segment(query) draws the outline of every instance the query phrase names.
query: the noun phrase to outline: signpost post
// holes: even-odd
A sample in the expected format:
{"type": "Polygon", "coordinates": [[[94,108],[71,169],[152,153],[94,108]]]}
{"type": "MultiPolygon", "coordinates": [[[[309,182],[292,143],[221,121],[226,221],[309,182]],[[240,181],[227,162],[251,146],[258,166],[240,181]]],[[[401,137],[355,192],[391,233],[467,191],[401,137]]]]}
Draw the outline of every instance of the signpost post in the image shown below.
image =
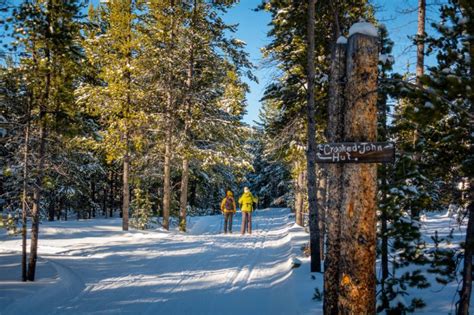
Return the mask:
{"type": "Polygon", "coordinates": [[[394,144],[389,142],[377,142],[377,86],[379,46],[377,29],[369,23],[361,21],[352,26],[349,31],[349,40],[338,39],[331,71],[328,135],[329,143],[317,145],[316,162],[322,164],[328,164],[329,176],[329,192],[327,229],[328,233],[327,243],[328,259],[325,263],[325,282],[324,311],[329,314],[376,314],[376,277],[375,270],[377,241],[376,237],[377,207],[377,168],[375,163],[394,162],[394,144]]]}

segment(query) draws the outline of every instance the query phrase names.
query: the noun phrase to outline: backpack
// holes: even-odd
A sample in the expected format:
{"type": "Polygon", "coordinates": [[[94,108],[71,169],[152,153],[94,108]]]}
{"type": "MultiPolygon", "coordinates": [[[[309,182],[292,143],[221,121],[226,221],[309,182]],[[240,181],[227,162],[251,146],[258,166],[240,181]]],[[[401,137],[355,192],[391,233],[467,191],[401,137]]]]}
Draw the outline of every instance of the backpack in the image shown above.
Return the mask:
{"type": "Polygon", "coordinates": [[[225,205],[225,209],[228,210],[233,210],[233,198],[231,197],[226,197],[225,205]]]}

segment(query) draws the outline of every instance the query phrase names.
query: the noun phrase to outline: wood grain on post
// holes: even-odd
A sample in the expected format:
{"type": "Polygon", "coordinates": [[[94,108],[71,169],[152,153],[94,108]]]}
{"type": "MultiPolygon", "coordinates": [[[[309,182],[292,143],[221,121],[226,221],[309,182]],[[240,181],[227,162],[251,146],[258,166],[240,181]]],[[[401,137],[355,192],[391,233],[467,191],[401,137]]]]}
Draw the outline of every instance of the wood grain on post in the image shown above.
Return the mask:
{"type": "MultiPolygon", "coordinates": [[[[343,191],[341,213],[341,241],[339,295],[339,314],[376,314],[376,275],[375,270],[376,248],[376,179],[377,173],[376,164],[346,164],[343,169],[343,191]]],[[[377,92],[378,37],[356,33],[349,37],[347,51],[347,81],[345,93],[346,101],[346,107],[344,121],[344,141],[350,142],[369,141],[376,141],[377,135],[377,110],[376,106],[377,92]]],[[[365,22],[365,26],[372,26],[365,22]]]]}
{"type": "MultiPolygon", "coordinates": [[[[324,263],[324,314],[337,314],[338,300],[339,268],[340,246],[340,210],[342,202],[342,171],[344,166],[341,164],[327,164],[328,192],[326,223],[327,234],[326,247],[326,255],[324,263]]],[[[339,142],[343,140],[344,107],[344,95],[346,64],[346,43],[336,44],[334,60],[332,61],[331,68],[328,111],[329,120],[328,125],[328,140],[332,142],[339,142]]]]}

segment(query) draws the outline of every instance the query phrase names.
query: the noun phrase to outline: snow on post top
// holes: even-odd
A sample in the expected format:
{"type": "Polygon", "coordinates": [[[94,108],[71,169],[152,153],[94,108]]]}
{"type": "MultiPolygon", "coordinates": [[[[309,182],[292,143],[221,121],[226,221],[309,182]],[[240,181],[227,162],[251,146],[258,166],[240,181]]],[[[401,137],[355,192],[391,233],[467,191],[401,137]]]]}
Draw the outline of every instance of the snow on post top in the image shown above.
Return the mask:
{"type": "Polygon", "coordinates": [[[376,27],[372,24],[364,20],[360,20],[360,21],[352,25],[349,30],[349,37],[357,33],[366,35],[374,37],[378,37],[378,32],[376,27]]]}
{"type": "Polygon", "coordinates": [[[347,38],[343,36],[340,36],[337,40],[336,44],[347,44],[347,38]]]}

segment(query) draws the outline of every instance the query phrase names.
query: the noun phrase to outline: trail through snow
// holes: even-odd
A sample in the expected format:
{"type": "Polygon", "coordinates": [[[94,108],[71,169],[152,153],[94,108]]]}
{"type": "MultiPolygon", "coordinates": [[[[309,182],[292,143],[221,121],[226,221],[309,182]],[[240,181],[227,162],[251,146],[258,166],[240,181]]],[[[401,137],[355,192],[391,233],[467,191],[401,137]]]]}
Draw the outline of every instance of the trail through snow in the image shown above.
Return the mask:
{"type": "MultiPolygon", "coordinates": [[[[269,209],[256,211],[253,220],[254,234],[241,236],[239,232],[241,220],[239,213],[234,220],[234,234],[222,235],[223,223],[222,216],[191,217],[189,223],[189,232],[155,230],[122,232],[120,219],[99,219],[80,221],[44,222],[40,228],[39,256],[36,282],[20,282],[20,257],[21,239],[0,234],[0,315],[21,314],[161,314],[174,315],[211,314],[266,315],[322,314],[322,302],[312,299],[316,288],[323,292],[322,275],[309,272],[309,259],[303,256],[301,247],[310,238],[302,228],[294,224],[294,218],[288,209],[269,209]],[[291,268],[293,259],[301,261],[302,265],[296,269],[291,268]]],[[[400,299],[408,301],[415,297],[422,298],[428,306],[414,313],[436,315],[453,313],[457,295],[459,278],[445,285],[438,284],[435,280],[436,275],[426,273],[428,266],[420,267],[411,265],[405,269],[397,271],[400,276],[405,271],[420,268],[431,283],[431,287],[424,289],[408,288],[409,295],[400,299]]],[[[444,246],[459,246],[465,235],[464,225],[460,228],[455,219],[444,213],[432,213],[422,221],[423,239],[432,246],[431,236],[438,230],[440,238],[452,233],[453,243],[444,246]]],[[[471,307],[474,312],[474,302],[471,307]]]]}
{"type": "MultiPolygon", "coordinates": [[[[111,313],[150,314],[304,314],[312,312],[307,303],[315,304],[313,310],[320,309],[321,305],[311,300],[312,288],[302,297],[295,288],[295,278],[290,276],[299,269],[291,269],[291,257],[302,253],[299,248],[306,238],[305,232],[294,225],[288,209],[270,209],[257,211],[253,218],[254,234],[240,236],[240,214],[234,220],[234,234],[222,234],[222,216],[190,218],[190,232],[139,231],[121,232],[119,219],[48,223],[41,226],[39,256],[38,282],[33,285],[15,282],[19,276],[18,254],[11,251],[20,248],[19,239],[3,241],[0,248],[0,259],[11,263],[2,266],[4,274],[8,268],[16,275],[7,281],[1,278],[0,284],[5,294],[0,299],[0,314],[20,314],[32,312],[36,314],[107,314],[111,313]]],[[[310,277],[306,269],[305,277],[310,277]]]]}

